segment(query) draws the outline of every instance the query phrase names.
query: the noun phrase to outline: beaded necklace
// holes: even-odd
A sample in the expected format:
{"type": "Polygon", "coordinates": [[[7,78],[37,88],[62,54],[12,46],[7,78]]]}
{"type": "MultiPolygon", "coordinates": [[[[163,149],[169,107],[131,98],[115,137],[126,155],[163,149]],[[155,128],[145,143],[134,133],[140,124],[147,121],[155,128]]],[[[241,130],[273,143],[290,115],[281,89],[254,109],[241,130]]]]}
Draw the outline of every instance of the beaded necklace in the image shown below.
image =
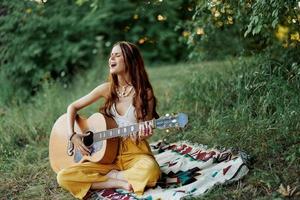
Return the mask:
{"type": "Polygon", "coordinates": [[[119,88],[116,89],[116,90],[118,97],[123,98],[121,97],[126,97],[130,94],[133,89],[133,86],[125,85],[127,86],[122,86],[122,90],[121,92],[119,88]],[[130,88],[127,90],[127,89],[129,86],[130,88]]]}

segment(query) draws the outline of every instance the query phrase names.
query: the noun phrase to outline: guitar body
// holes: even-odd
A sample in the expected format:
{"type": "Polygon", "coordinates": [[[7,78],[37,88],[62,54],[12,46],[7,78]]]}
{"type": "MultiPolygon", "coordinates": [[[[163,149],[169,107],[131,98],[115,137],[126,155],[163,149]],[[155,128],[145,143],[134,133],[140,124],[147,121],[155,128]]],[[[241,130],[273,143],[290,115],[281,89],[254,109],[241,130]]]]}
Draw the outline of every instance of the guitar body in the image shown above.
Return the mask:
{"type": "Polygon", "coordinates": [[[93,162],[98,162],[104,164],[109,164],[113,163],[117,155],[118,151],[120,137],[126,137],[133,133],[138,132],[141,124],[148,123],[154,128],[160,129],[173,128],[171,127],[184,128],[188,121],[188,118],[186,114],[182,113],[175,115],[167,115],[158,119],[154,119],[147,121],[128,125],[117,128],[116,122],[111,118],[107,117],[100,113],[95,113],[87,119],[81,117],[77,115],[74,124],[74,132],[82,134],[87,134],[82,139],[84,144],[89,148],[91,154],[87,156],[82,155],[79,150],[70,148],[70,144],[67,128],[67,116],[65,113],[57,119],[52,129],[49,144],[49,156],[51,167],[56,173],[65,168],[76,164],[88,161],[93,162]]]}
{"type": "MultiPolygon", "coordinates": [[[[62,169],[73,165],[77,163],[80,163],[88,161],[93,162],[98,162],[104,164],[108,164],[113,163],[117,155],[118,151],[119,141],[119,137],[94,142],[92,134],[86,137],[89,144],[85,143],[87,145],[91,152],[90,156],[85,156],[81,154],[79,150],[74,149],[73,155],[69,156],[68,153],[69,138],[67,130],[67,117],[65,113],[56,120],[56,121],[52,129],[50,137],[49,146],[49,155],[50,163],[52,168],[56,173],[62,169]]],[[[81,117],[77,115],[74,126],[74,132],[83,134],[89,131],[93,133],[103,131],[117,127],[115,121],[111,118],[107,117],[100,113],[95,113],[87,119],[81,117]]]]}

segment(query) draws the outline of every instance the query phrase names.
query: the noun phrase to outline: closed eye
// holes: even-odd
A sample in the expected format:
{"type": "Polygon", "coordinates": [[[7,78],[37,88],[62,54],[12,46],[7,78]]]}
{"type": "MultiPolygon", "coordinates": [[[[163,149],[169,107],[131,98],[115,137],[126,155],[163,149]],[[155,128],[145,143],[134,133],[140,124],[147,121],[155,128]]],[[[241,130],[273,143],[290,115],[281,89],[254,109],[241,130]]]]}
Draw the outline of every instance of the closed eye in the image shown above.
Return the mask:
{"type": "Polygon", "coordinates": [[[120,57],[122,55],[119,53],[114,53],[116,54],[111,54],[111,56],[115,55],[116,57],[120,57]]]}

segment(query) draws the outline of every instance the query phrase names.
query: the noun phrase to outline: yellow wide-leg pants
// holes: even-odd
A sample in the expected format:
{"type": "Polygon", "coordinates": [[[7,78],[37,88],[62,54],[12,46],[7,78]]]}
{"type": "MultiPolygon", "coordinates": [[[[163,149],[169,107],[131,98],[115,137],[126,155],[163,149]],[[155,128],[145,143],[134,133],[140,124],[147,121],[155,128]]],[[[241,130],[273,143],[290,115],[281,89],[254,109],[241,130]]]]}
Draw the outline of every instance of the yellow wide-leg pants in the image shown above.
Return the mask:
{"type": "Polygon", "coordinates": [[[88,162],[80,163],[62,170],[57,174],[57,181],[60,186],[67,190],[71,192],[71,194],[77,198],[82,199],[87,193],[91,187],[92,183],[99,182],[105,182],[108,178],[106,175],[109,171],[114,170],[118,170],[122,171],[124,178],[131,184],[134,191],[137,195],[142,195],[146,187],[152,187],[156,185],[156,183],[160,176],[160,170],[159,166],[154,158],[148,145],[147,141],[143,141],[137,144],[129,139],[125,139],[120,143],[119,152],[118,156],[113,164],[104,164],[88,162]]]}

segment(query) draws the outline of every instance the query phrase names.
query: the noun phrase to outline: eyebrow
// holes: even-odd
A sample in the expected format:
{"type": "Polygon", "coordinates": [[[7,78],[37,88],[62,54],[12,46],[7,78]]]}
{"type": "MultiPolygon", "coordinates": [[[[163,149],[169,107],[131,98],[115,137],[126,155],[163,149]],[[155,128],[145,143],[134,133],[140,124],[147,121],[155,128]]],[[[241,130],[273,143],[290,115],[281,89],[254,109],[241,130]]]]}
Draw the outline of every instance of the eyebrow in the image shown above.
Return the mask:
{"type": "Polygon", "coordinates": [[[122,53],[121,52],[117,52],[115,53],[111,53],[111,55],[116,54],[114,55],[119,54],[121,55],[122,53]]]}

